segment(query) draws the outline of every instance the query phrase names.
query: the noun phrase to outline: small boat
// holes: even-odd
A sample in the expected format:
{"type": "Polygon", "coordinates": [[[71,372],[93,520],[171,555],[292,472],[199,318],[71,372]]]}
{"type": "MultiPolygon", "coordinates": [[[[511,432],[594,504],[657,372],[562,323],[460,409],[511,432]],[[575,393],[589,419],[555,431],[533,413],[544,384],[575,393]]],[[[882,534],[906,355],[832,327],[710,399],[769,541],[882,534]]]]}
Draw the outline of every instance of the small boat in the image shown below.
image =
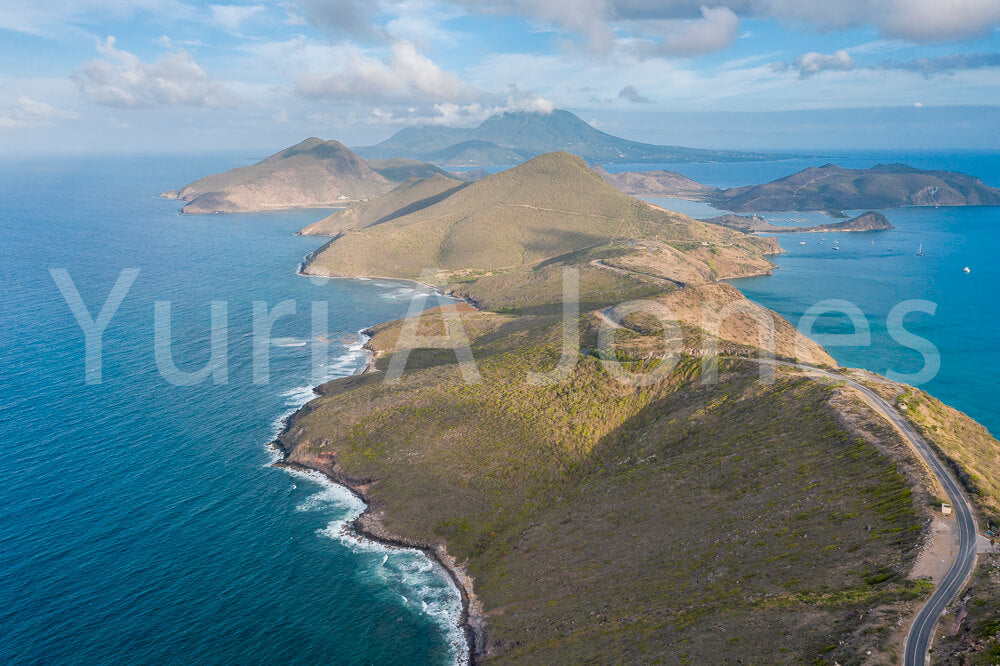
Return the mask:
{"type": "Polygon", "coordinates": [[[800,245],[806,245],[806,242],[804,241],[800,241],[800,245]]]}
{"type": "Polygon", "coordinates": [[[971,271],[969,267],[967,266],[963,268],[963,272],[967,274],[971,273],[971,271]]]}

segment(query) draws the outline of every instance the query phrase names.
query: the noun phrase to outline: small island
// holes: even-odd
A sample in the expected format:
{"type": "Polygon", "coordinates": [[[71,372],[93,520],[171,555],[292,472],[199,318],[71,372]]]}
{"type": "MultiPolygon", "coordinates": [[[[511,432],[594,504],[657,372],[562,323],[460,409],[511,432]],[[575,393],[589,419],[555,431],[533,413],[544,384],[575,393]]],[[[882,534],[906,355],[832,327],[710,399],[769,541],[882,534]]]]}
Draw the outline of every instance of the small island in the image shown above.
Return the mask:
{"type": "Polygon", "coordinates": [[[744,216],[729,214],[705,219],[701,221],[728,227],[749,233],[792,233],[865,232],[890,230],[894,228],[883,214],[875,211],[868,211],[849,220],[842,222],[801,227],[776,225],[756,215],[750,216],[744,216]]]}

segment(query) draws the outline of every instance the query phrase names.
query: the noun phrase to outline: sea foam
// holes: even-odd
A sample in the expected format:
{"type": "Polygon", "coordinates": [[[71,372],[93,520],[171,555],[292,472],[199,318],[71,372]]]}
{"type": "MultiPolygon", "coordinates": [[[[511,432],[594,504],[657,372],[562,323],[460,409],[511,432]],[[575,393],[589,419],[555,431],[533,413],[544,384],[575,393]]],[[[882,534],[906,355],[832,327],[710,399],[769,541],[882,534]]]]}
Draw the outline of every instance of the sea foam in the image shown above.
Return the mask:
{"type": "MultiPolygon", "coordinates": [[[[365,511],[366,505],[356,494],[317,471],[284,468],[289,474],[316,483],[320,488],[296,506],[296,511],[319,512],[334,516],[324,527],[316,530],[317,536],[334,540],[361,556],[374,555],[364,573],[379,578],[402,599],[404,605],[417,608],[445,630],[454,664],[467,664],[469,657],[468,644],[461,624],[462,610],[461,594],[450,575],[442,565],[418,549],[393,547],[362,537],[348,526],[365,511]]],[[[369,354],[363,345],[370,339],[359,330],[358,341],[328,363],[325,381],[354,374],[362,368],[369,354]]],[[[280,395],[286,399],[285,405],[290,408],[273,423],[273,437],[277,436],[290,416],[315,396],[311,386],[301,386],[285,390],[280,395]]],[[[274,449],[271,464],[283,458],[281,452],[274,449]]],[[[404,288],[410,294],[414,289],[404,288]]]]}
{"type": "Polygon", "coordinates": [[[297,511],[320,512],[335,516],[326,526],[316,530],[317,535],[333,540],[362,557],[368,556],[369,565],[362,574],[380,578],[385,585],[399,596],[404,605],[418,609],[431,618],[445,630],[454,664],[468,664],[468,647],[464,631],[461,625],[462,609],[461,594],[450,575],[440,564],[418,549],[391,546],[363,537],[350,528],[350,523],[360,516],[366,507],[365,503],[355,494],[316,471],[288,469],[289,474],[316,483],[320,488],[295,507],[297,511]]]}

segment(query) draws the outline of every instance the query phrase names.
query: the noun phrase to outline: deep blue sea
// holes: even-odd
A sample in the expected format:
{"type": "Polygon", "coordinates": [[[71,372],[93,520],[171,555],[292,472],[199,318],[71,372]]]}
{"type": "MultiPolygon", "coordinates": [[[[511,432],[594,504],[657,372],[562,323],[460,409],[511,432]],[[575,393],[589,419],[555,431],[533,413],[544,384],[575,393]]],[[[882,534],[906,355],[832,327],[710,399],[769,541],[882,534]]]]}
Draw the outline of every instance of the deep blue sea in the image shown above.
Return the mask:
{"type": "MultiPolygon", "coordinates": [[[[306,279],[295,274],[300,259],[324,240],[291,234],[324,214],[321,210],[238,215],[178,216],[179,203],[154,196],[200,176],[250,161],[250,156],[221,155],[188,159],[139,157],[0,162],[0,286],[0,440],[6,453],[0,464],[0,663],[177,663],[347,662],[446,663],[462,658],[458,594],[446,576],[421,554],[358,543],[340,533],[341,524],[362,509],[352,495],[321,480],[268,467],[273,455],[266,448],[283,416],[310,398],[310,387],[327,378],[354,373],[365,361],[354,334],[361,328],[405,314],[415,287],[402,283],[306,279]],[[174,362],[182,372],[195,372],[210,360],[212,301],[222,302],[228,317],[226,382],[175,386],[157,367],[153,316],[158,302],[170,302],[174,362]],[[140,270],[103,334],[101,381],[85,367],[85,335],[49,271],[64,268],[95,319],[123,268],[140,270]],[[273,310],[290,298],[296,313],[276,320],[265,352],[269,355],[269,380],[254,383],[253,304],[273,310]],[[321,363],[316,362],[317,339],[332,340],[321,363]]],[[[1000,288],[1000,208],[886,210],[897,230],[872,234],[839,234],[839,252],[813,238],[784,237],[775,275],[736,283],[752,298],[798,322],[803,311],[823,299],[847,299],[863,311],[872,331],[871,345],[829,348],[840,363],[902,373],[919,371],[924,357],[886,334],[886,315],[900,300],[925,299],[937,304],[935,313],[912,313],[902,320],[906,331],[929,340],[940,353],[940,371],[922,387],[1000,432],[996,301],[1000,288]]],[[[1000,187],[1000,154],[855,155],[757,164],[666,165],[712,185],[759,183],[828,160],[850,167],[892,161],[966,171],[1000,187]]],[[[844,332],[850,328],[842,315],[818,319],[817,332],[844,332]]],[[[690,202],[664,201],[667,206],[702,217],[715,212],[690,202]]],[[[769,216],[808,223],[813,216],[789,213],[769,216]]]]}
{"type": "Polygon", "coordinates": [[[360,503],[341,488],[267,466],[273,456],[267,449],[281,417],[310,398],[310,387],[325,378],[352,373],[366,361],[351,335],[366,326],[405,315],[413,285],[309,279],[295,275],[298,262],[325,239],[292,236],[294,231],[323,216],[322,210],[245,215],[179,216],[178,202],[155,198],[156,193],[233,165],[234,156],[211,158],[118,158],[0,162],[0,285],[0,439],[5,454],[0,464],[0,663],[446,663],[461,659],[458,591],[423,554],[358,544],[340,535],[341,522],[360,511],[360,503]],[[153,328],[155,301],[172,302],[173,360],[181,371],[195,371],[209,361],[211,300],[228,303],[228,384],[171,385],[156,368],[153,328]],[[124,268],[139,268],[139,274],[104,332],[102,382],[87,385],[83,334],[48,269],[66,268],[94,318],[124,268]],[[272,333],[269,383],[253,383],[252,303],[262,300],[271,310],[287,298],[295,302],[297,314],[277,320],[272,333]],[[326,362],[312,363],[313,337],[332,338],[326,362]],[[312,323],[313,302],[327,305],[329,318],[316,330],[312,323]]]}

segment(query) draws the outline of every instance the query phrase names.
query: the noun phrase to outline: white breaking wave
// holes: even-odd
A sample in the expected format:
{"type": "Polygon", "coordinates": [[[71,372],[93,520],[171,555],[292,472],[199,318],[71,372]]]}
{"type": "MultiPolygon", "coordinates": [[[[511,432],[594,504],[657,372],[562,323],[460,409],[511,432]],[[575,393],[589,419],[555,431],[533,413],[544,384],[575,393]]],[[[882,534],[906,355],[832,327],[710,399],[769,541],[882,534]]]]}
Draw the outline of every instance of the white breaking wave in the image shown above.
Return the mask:
{"type": "MultiPolygon", "coordinates": [[[[316,384],[321,384],[334,379],[351,375],[363,368],[369,356],[369,352],[363,348],[369,338],[358,330],[358,341],[347,347],[345,352],[319,367],[325,368],[324,376],[317,378],[316,384]]],[[[306,403],[316,397],[311,384],[287,389],[279,395],[285,398],[285,405],[288,409],[279,415],[272,423],[271,441],[277,436],[284,425],[286,419],[306,403]]],[[[280,459],[280,453],[274,452],[275,457],[268,464],[275,462],[280,459]]]]}
{"type": "Polygon", "coordinates": [[[303,347],[307,345],[308,341],[298,338],[276,338],[271,340],[272,345],[283,348],[292,347],[303,347]]]}
{"type": "Polygon", "coordinates": [[[366,509],[365,503],[348,489],[332,481],[318,472],[288,469],[289,473],[321,485],[320,490],[312,494],[295,508],[299,511],[319,511],[331,513],[336,516],[325,527],[315,530],[319,536],[334,540],[359,555],[372,555],[371,565],[365,573],[381,578],[402,600],[406,606],[419,606],[421,611],[435,620],[445,630],[454,664],[467,664],[469,658],[467,641],[461,624],[462,610],[461,595],[449,573],[437,562],[418,549],[393,547],[362,537],[347,526],[366,509]]]}
{"type": "MultiPolygon", "coordinates": [[[[409,606],[419,603],[419,608],[445,630],[454,664],[468,664],[469,650],[461,620],[462,608],[461,594],[450,575],[440,564],[418,549],[392,547],[360,536],[347,527],[366,509],[365,503],[348,489],[316,471],[284,468],[291,475],[309,480],[322,487],[295,508],[299,511],[320,511],[337,517],[315,532],[322,537],[332,539],[360,555],[370,554],[375,556],[366,572],[379,577],[409,606]]],[[[319,383],[354,374],[362,369],[370,353],[363,346],[370,339],[359,330],[357,342],[347,347],[346,352],[327,363],[325,377],[319,383]]],[[[315,397],[312,385],[290,388],[280,394],[289,408],[272,423],[272,440],[278,435],[288,417],[315,397]]],[[[395,298],[410,297],[416,290],[407,287],[399,289],[395,298]]],[[[273,448],[271,463],[279,461],[283,454],[273,448]]]]}

